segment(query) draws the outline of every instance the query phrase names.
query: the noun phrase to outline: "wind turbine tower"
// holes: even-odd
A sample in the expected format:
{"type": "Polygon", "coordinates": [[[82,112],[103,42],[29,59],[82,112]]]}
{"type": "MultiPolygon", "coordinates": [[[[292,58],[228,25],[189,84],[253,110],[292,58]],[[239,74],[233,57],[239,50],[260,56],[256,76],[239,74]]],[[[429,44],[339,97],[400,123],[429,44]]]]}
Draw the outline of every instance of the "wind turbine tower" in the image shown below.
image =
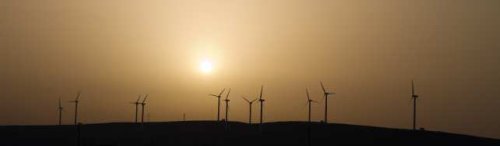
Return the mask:
{"type": "Polygon", "coordinates": [[[212,94],[209,95],[212,96],[213,96],[217,98],[218,99],[218,103],[217,116],[217,121],[220,121],[220,105],[221,99],[220,99],[222,95],[225,90],[224,88],[218,95],[212,94]]]}
{"type": "Polygon", "coordinates": [[[417,98],[420,96],[416,95],[415,91],[415,87],[413,79],[412,81],[412,96],[411,96],[413,100],[413,130],[416,130],[416,106],[417,98]]]}
{"type": "Polygon", "coordinates": [[[139,122],[138,121],[138,107],[141,103],[140,101],[139,103],[141,96],[139,96],[136,101],[131,103],[132,104],[136,105],[135,106],[135,123],[139,122]]]}
{"type": "Polygon", "coordinates": [[[148,95],[146,94],[143,100],[140,104],[141,104],[142,111],[141,118],[141,123],[144,123],[144,115],[145,109],[144,111],[146,103],[146,98],[147,100],[148,95]]]}
{"type": "Polygon", "coordinates": [[[312,103],[317,103],[317,102],[311,99],[309,93],[308,89],[306,87],[306,93],[307,97],[308,101],[307,99],[308,105],[308,122],[311,123],[311,111],[312,103]]]}
{"type": "Polygon", "coordinates": [[[263,94],[263,86],[261,86],[260,97],[259,95],[260,109],[260,124],[262,127],[263,121],[263,107],[264,109],[263,105],[265,101],[265,98],[264,100],[262,96],[263,94]]]}
{"type": "Polygon", "coordinates": [[[230,99],[229,101],[229,97],[231,90],[231,89],[230,87],[226,97],[224,101],[225,101],[225,107],[226,105],[225,110],[225,121],[228,122],[229,121],[228,116],[229,103],[230,99]]]}
{"type": "Polygon", "coordinates": [[[258,99],[254,99],[251,101],[244,97],[242,97],[248,104],[249,102],[249,123],[251,126],[252,122],[252,104],[258,99]]]}
{"type": "Polygon", "coordinates": [[[69,102],[74,103],[75,103],[74,119],[74,124],[77,125],[78,123],[78,109],[79,99],[81,95],[81,94],[80,90],[77,94],[76,98],[75,99],[75,100],[69,102]]]}
{"type": "Polygon", "coordinates": [[[59,123],[58,121],[59,125],[62,125],[62,113],[63,109],[61,101],[61,98],[59,98],[59,105],[58,103],[59,107],[58,105],[59,119],[59,123]]]}
{"type": "Polygon", "coordinates": [[[328,113],[327,115],[328,109],[328,97],[329,95],[333,95],[335,93],[331,92],[326,91],[326,90],[322,82],[320,82],[323,92],[325,101],[324,118],[324,122],[327,123],[328,123],[328,113]]]}

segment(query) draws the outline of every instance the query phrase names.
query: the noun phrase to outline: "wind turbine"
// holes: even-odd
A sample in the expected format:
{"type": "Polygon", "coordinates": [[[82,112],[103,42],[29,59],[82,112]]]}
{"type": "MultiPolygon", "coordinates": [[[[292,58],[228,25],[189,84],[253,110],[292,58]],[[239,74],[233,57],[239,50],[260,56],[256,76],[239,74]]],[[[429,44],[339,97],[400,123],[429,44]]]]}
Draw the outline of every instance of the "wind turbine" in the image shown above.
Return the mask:
{"type": "Polygon", "coordinates": [[[252,122],[252,104],[258,99],[254,99],[251,101],[244,97],[242,97],[245,101],[249,103],[249,123],[251,126],[252,122]]]}
{"type": "Polygon", "coordinates": [[[140,101],[141,96],[139,95],[136,101],[137,102],[134,102],[130,103],[135,105],[135,123],[139,122],[138,121],[138,108],[139,104],[142,104],[138,101],[140,101]]]}
{"type": "Polygon", "coordinates": [[[218,102],[217,117],[217,121],[220,121],[220,105],[221,99],[220,101],[221,96],[225,90],[224,88],[218,95],[212,94],[210,94],[210,96],[214,96],[214,97],[218,98],[218,102]]]}
{"type": "Polygon", "coordinates": [[[59,105],[58,103],[59,107],[58,105],[59,119],[59,125],[62,125],[62,113],[63,109],[61,101],[61,98],[59,98],[59,105]]]}
{"type": "Polygon", "coordinates": [[[328,115],[327,113],[328,111],[328,97],[329,95],[333,95],[336,93],[332,92],[327,92],[322,82],[320,82],[323,92],[325,101],[324,117],[324,122],[327,123],[328,123],[327,119],[328,115]]]}
{"type": "Polygon", "coordinates": [[[416,130],[416,102],[418,101],[416,101],[419,96],[417,94],[416,96],[415,89],[414,81],[412,79],[412,94],[411,98],[413,99],[413,130],[416,130]]]}
{"type": "Polygon", "coordinates": [[[228,97],[229,97],[231,90],[231,88],[229,88],[229,90],[224,101],[225,101],[225,107],[226,105],[225,112],[225,121],[228,122],[229,121],[228,116],[229,102],[230,101],[228,97]]]}
{"type": "Polygon", "coordinates": [[[264,100],[262,96],[263,94],[263,86],[262,84],[259,98],[260,106],[260,124],[262,127],[263,121],[263,103],[265,102],[265,98],[264,100]]]}
{"type": "Polygon", "coordinates": [[[74,124],[77,125],[78,121],[78,106],[79,100],[81,93],[81,92],[80,90],[77,94],[76,98],[75,99],[75,100],[69,102],[74,103],[75,103],[75,109],[74,114],[75,112],[74,117],[74,124]]]}
{"type": "Polygon", "coordinates": [[[308,122],[311,123],[311,109],[312,105],[310,104],[314,103],[318,103],[317,102],[311,99],[309,93],[308,89],[306,87],[306,93],[307,97],[308,101],[307,99],[308,105],[308,122]]]}
{"type": "Polygon", "coordinates": [[[148,96],[147,94],[146,94],[142,102],[140,103],[142,108],[141,121],[141,123],[144,123],[144,109],[146,104],[146,100],[148,96]]]}

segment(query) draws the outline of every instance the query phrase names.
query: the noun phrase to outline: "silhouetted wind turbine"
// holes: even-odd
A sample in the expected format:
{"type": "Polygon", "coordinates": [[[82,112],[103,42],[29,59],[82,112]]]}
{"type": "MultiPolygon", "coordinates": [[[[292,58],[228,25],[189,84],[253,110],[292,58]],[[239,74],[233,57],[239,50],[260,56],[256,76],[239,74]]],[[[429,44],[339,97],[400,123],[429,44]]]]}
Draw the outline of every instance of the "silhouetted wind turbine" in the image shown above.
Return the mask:
{"type": "Polygon", "coordinates": [[[306,87],[306,93],[307,97],[308,101],[307,99],[308,105],[308,121],[310,124],[311,120],[311,109],[312,105],[310,104],[314,103],[318,103],[317,102],[311,99],[309,93],[308,89],[306,87]]]}
{"type": "Polygon", "coordinates": [[[325,102],[324,117],[324,122],[327,123],[329,122],[327,120],[328,114],[327,115],[328,110],[328,96],[331,95],[336,94],[332,92],[327,92],[322,82],[320,82],[324,95],[325,102]]]}
{"type": "Polygon", "coordinates": [[[59,107],[58,105],[59,119],[59,125],[62,125],[62,113],[63,109],[61,101],[61,98],[59,98],[59,105],[58,103],[59,107]]]}
{"type": "Polygon", "coordinates": [[[75,100],[69,102],[75,103],[74,123],[76,126],[78,123],[78,107],[79,99],[81,94],[80,90],[77,94],[76,98],[75,99],[75,100]]]}
{"type": "Polygon", "coordinates": [[[139,94],[139,96],[136,101],[137,102],[134,102],[130,103],[135,105],[135,123],[139,122],[138,121],[138,108],[139,104],[142,104],[139,102],[141,97],[139,94]]]}
{"type": "Polygon", "coordinates": [[[244,97],[242,97],[243,99],[249,103],[249,124],[252,124],[252,104],[258,99],[254,99],[251,101],[244,97]]]}
{"type": "Polygon", "coordinates": [[[417,94],[416,96],[414,82],[412,79],[412,91],[413,107],[413,130],[416,130],[416,102],[418,101],[416,101],[419,96],[417,94]]]}
{"type": "Polygon", "coordinates": [[[260,109],[260,123],[261,127],[263,123],[263,104],[265,101],[262,96],[263,94],[263,86],[261,86],[260,97],[259,95],[260,109]]]}
{"type": "Polygon", "coordinates": [[[144,123],[144,109],[146,104],[146,100],[148,96],[147,94],[146,94],[142,102],[140,103],[142,108],[141,121],[141,123],[144,123]]]}
{"type": "Polygon", "coordinates": [[[229,103],[230,99],[229,101],[229,97],[231,90],[231,88],[229,88],[229,90],[224,101],[225,101],[225,107],[226,105],[225,112],[225,121],[228,122],[229,121],[228,116],[229,103]]]}
{"type": "Polygon", "coordinates": [[[225,90],[224,88],[218,95],[210,94],[210,96],[214,96],[214,97],[218,98],[218,102],[217,117],[217,121],[220,121],[220,103],[221,101],[220,100],[221,96],[225,90]]]}

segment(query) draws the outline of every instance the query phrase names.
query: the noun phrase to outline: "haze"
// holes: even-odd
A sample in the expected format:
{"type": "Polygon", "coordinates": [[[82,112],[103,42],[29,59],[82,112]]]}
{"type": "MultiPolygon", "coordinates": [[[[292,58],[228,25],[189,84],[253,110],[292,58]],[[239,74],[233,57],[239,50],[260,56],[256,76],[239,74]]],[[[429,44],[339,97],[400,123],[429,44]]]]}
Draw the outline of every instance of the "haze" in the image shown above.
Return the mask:
{"type": "MultiPolygon", "coordinates": [[[[418,1],[392,0],[375,1],[367,0],[347,0],[343,1],[325,0],[230,0],[206,1],[184,0],[180,1],[156,0],[147,1],[115,0],[58,1],[54,0],[0,0],[0,125],[57,124],[57,98],[67,101],[74,99],[77,91],[81,90],[80,117],[82,123],[120,122],[133,120],[134,107],[128,102],[133,102],[139,95],[150,94],[149,102],[147,107],[148,121],[180,121],[184,112],[189,120],[214,120],[216,116],[216,99],[207,95],[218,92],[223,88],[232,88],[230,119],[245,122],[247,117],[247,105],[240,96],[257,97],[260,85],[264,85],[264,95],[266,99],[265,121],[305,121],[307,114],[305,87],[309,88],[316,101],[322,99],[319,81],[323,81],[328,88],[336,93],[329,101],[329,122],[400,128],[411,128],[411,80],[415,80],[417,92],[420,96],[418,103],[418,126],[433,130],[500,138],[500,67],[500,8],[500,0],[422,0],[418,1]],[[208,60],[210,65],[209,72],[200,70],[200,64],[208,60]]],[[[64,123],[71,124],[73,105],[65,101],[64,123]]],[[[313,120],[319,121],[323,112],[321,103],[313,106],[313,120]]]]}

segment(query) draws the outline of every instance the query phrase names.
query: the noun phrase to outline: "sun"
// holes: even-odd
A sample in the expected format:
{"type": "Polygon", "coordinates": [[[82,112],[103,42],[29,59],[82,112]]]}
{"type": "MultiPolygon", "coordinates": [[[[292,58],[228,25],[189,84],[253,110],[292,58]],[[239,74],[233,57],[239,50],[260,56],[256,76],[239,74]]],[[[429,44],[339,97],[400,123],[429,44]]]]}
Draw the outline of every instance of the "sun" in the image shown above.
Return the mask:
{"type": "Polygon", "coordinates": [[[207,74],[212,72],[214,67],[213,68],[213,64],[212,61],[208,60],[202,60],[200,63],[199,68],[201,72],[207,74]]]}

